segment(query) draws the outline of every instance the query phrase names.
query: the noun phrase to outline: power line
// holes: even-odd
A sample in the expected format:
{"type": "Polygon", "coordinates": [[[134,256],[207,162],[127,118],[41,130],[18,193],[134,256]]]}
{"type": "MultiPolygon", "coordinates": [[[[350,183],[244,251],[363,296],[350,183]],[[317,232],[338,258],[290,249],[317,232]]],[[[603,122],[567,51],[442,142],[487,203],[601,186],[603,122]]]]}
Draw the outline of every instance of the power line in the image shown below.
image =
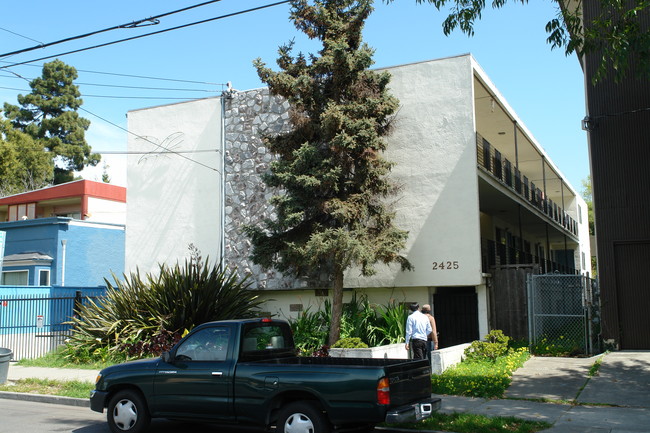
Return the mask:
{"type": "Polygon", "coordinates": [[[4,31],[15,35],[32,41],[37,43],[42,44],[40,41],[36,40],[21,34],[15,32],[4,28],[0,27],[0,30],[2,30],[4,31]]]}
{"type": "MultiPolygon", "coordinates": [[[[210,4],[219,2],[223,0],[211,0],[206,2],[155,16],[130,22],[131,23],[122,24],[80,35],[66,38],[56,41],[48,43],[39,43],[38,45],[23,49],[3,54],[0,54],[0,57],[5,57],[23,53],[75,40],[81,39],[117,29],[127,29],[159,24],[159,18],[172,15],[178,13],[210,4]]],[[[22,36],[8,30],[2,29],[11,33],[22,36]]]]}
{"type": "Polygon", "coordinates": [[[148,138],[134,133],[125,128],[98,115],[83,108],[84,107],[79,107],[79,109],[91,115],[96,117],[113,126],[132,135],[156,146],[162,149],[167,153],[175,154],[180,157],[194,163],[209,169],[218,173],[221,173],[218,169],[210,166],[199,161],[197,161],[178,152],[167,148],[160,144],[156,143],[148,138]]]}
{"type": "MultiPolygon", "coordinates": [[[[79,95],[84,98],[95,98],[118,99],[131,99],[154,100],[189,100],[196,99],[196,96],[179,97],[167,96],[136,96],[128,95],[130,96],[110,95],[103,95],[89,94],[83,93],[79,95]]],[[[17,91],[22,92],[30,92],[30,90],[8,87],[0,86],[0,89],[7,90],[17,91]]],[[[211,92],[213,91],[200,90],[196,90],[203,92],[211,92]]]]}
{"type": "MultiPolygon", "coordinates": [[[[221,173],[218,169],[210,166],[201,162],[188,157],[173,150],[169,149],[162,145],[154,142],[146,137],[136,134],[111,121],[100,116],[82,107],[77,108],[113,126],[134,136],[152,144],[159,148],[160,148],[167,152],[175,154],[189,161],[209,169],[218,173],[221,173]]],[[[13,71],[8,71],[11,73],[25,80],[26,81],[30,81],[23,77],[17,73],[13,71]]]]}
{"type": "Polygon", "coordinates": [[[291,0],[282,1],[262,6],[232,13],[211,18],[162,30],[132,37],[105,43],[93,46],[70,51],[54,55],[39,58],[23,62],[20,62],[0,67],[0,69],[4,69],[29,63],[77,53],[107,46],[151,36],[185,28],[209,22],[231,17],[264,9],[291,2],[291,0]]]}
{"type": "MultiPolygon", "coordinates": [[[[129,78],[133,78],[154,80],[185,83],[192,84],[200,84],[220,86],[226,86],[226,83],[217,83],[201,81],[169,78],[137,75],[129,74],[116,73],[101,71],[96,71],[79,69],[74,68],[79,72],[94,74],[114,76],[124,77],[129,78]]],[[[20,65],[42,68],[43,65],[32,64],[28,62],[20,65]]],[[[0,63],[4,63],[9,64],[6,68],[13,66],[12,62],[1,61],[0,59],[0,63]]],[[[1,67],[0,67],[0,69],[6,69],[1,67]]]]}
{"type": "Polygon", "coordinates": [[[93,153],[101,154],[124,155],[142,155],[153,154],[182,153],[216,153],[220,151],[219,149],[201,149],[199,150],[189,150],[167,151],[161,151],[157,152],[149,151],[97,151],[93,150],[93,153]]]}
{"type": "MultiPolygon", "coordinates": [[[[194,92],[215,93],[218,91],[216,90],[200,89],[182,88],[152,87],[144,86],[114,85],[116,84],[87,83],[75,81],[75,85],[79,85],[99,87],[116,88],[128,89],[145,90],[168,91],[181,91],[194,92]]],[[[11,75],[0,75],[1,78],[23,79],[19,77],[11,75]]],[[[33,81],[35,78],[24,78],[33,81]]],[[[21,89],[11,89],[14,90],[23,90],[21,89]]]]}
{"type": "Polygon", "coordinates": [[[96,98],[117,99],[121,99],[156,100],[191,100],[198,99],[195,97],[176,97],[154,96],[127,96],[105,95],[81,94],[81,97],[88,98],[96,98]]]}

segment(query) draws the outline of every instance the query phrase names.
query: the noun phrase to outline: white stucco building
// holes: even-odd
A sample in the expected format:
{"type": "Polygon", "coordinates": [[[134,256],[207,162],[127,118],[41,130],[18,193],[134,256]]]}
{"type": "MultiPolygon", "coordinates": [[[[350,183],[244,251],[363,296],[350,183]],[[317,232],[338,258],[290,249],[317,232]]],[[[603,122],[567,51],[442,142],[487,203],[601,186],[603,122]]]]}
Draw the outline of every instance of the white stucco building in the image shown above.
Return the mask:
{"type": "MultiPolygon", "coordinates": [[[[590,263],[587,207],[470,54],[456,57],[392,67],[391,92],[401,101],[394,132],[388,139],[387,159],[396,163],[391,175],[403,187],[395,203],[397,226],[410,232],[405,253],[416,271],[403,273],[396,267],[383,267],[373,278],[363,278],[352,269],[345,277],[348,297],[354,290],[365,293],[371,301],[383,304],[389,301],[432,303],[443,346],[470,341],[507,322],[523,320],[520,305],[513,301],[514,285],[500,283],[516,280],[517,267],[533,272],[588,272],[590,263]]],[[[266,202],[272,194],[259,179],[271,160],[259,137],[288,128],[287,104],[260,88],[211,98],[129,112],[129,152],[144,152],[129,156],[126,270],[154,271],[159,263],[186,259],[190,242],[213,259],[223,256],[226,263],[253,275],[253,286],[267,300],[266,311],[286,317],[323,303],[326,287],[307,287],[272,270],[261,269],[249,261],[250,245],[240,229],[242,224],[254,223],[273,213],[266,202]]]]}

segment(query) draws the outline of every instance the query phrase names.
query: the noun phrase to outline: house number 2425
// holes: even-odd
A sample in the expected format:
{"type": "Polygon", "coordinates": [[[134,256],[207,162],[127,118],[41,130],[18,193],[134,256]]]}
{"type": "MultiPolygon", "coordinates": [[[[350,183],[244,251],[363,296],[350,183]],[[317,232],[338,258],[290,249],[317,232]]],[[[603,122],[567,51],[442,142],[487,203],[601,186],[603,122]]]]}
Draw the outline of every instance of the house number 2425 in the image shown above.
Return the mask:
{"type": "Polygon", "coordinates": [[[432,267],[433,270],[450,270],[459,269],[459,262],[457,261],[442,261],[438,262],[433,262],[432,267]]]}

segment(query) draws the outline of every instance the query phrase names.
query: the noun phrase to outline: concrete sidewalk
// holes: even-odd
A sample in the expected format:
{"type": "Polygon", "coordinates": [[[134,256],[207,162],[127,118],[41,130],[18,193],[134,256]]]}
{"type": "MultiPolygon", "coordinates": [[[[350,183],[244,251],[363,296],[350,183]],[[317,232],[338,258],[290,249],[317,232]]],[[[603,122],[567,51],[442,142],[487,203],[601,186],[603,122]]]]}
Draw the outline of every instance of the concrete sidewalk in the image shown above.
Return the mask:
{"type": "Polygon", "coordinates": [[[10,381],[14,381],[22,379],[31,378],[49,379],[53,380],[70,381],[74,380],[79,381],[85,381],[94,383],[98,374],[98,370],[79,369],[65,369],[38,367],[24,367],[11,363],[9,367],[7,379],[10,381]]]}
{"type": "Polygon", "coordinates": [[[650,432],[650,352],[625,351],[611,353],[590,358],[557,358],[533,357],[521,368],[515,372],[511,385],[506,393],[507,399],[497,400],[475,399],[451,396],[442,396],[442,413],[466,412],[490,416],[510,416],[535,421],[545,421],[554,425],[544,433],[625,433],[650,432]],[[601,363],[598,375],[590,378],[588,374],[591,367],[600,359],[601,363]],[[561,401],[565,403],[546,403],[535,401],[542,399],[561,401]]]}
{"type": "MultiPolygon", "coordinates": [[[[627,351],[611,353],[590,358],[557,358],[533,357],[521,368],[515,372],[512,383],[506,393],[506,399],[481,399],[442,395],[442,413],[466,412],[489,416],[510,416],[535,421],[545,421],[554,425],[543,433],[650,433],[650,351],[627,351]],[[598,375],[591,378],[587,375],[591,367],[600,358],[601,364],[598,375]],[[547,403],[536,401],[542,399],[550,399],[564,403],[547,403]]],[[[30,377],[64,380],[83,380],[94,382],[97,372],[92,370],[76,370],[24,367],[10,364],[8,377],[9,381],[30,377]]],[[[88,399],[64,399],[44,396],[16,395],[12,393],[0,393],[0,398],[19,398],[24,400],[45,401],[62,404],[88,405],[88,399]]]]}

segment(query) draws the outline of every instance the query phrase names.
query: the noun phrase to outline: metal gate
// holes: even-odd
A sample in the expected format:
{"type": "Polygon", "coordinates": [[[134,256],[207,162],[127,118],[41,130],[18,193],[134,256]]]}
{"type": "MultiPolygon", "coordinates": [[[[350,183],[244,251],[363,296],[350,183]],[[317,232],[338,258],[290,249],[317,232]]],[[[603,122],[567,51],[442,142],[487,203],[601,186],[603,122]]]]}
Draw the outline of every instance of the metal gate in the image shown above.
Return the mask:
{"type": "Polygon", "coordinates": [[[71,333],[71,326],[67,324],[75,313],[80,304],[89,298],[78,292],[74,296],[60,297],[54,297],[50,295],[0,295],[0,347],[12,349],[14,361],[40,357],[62,345],[71,333]]]}
{"type": "Polygon", "coordinates": [[[529,274],[527,278],[529,330],[529,340],[532,348],[538,345],[554,346],[572,354],[593,354],[600,351],[599,336],[600,330],[599,325],[600,319],[599,315],[597,285],[595,281],[585,276],[577,275],[546,274],[541,275],[529,274]]]}

